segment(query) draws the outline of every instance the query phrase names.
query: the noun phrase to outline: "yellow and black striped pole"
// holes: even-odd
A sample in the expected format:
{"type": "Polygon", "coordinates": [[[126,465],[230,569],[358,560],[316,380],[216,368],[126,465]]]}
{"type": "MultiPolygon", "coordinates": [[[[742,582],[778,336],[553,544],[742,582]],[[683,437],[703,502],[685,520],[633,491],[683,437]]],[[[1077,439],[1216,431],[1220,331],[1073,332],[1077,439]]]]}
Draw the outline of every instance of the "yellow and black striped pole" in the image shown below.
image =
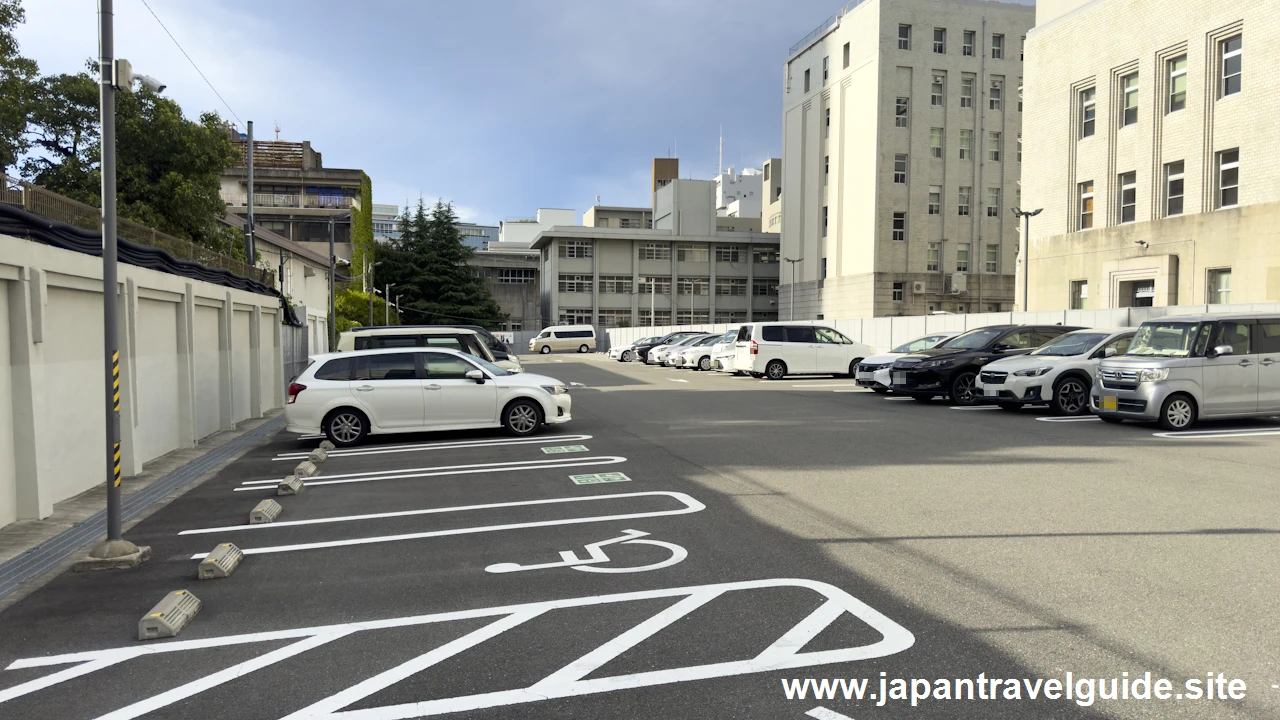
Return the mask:
{"type": "Polygon", "coordinates": [[[118,421],[120,409],[120,385],[119,354],[118,350],[113,352],[112,359],[113,393],[113,411],[117,433],[113,440],[113,460],[112,483],[115,488],[119,488],[121,481],[121,454],[118,433],[118,421]]]}

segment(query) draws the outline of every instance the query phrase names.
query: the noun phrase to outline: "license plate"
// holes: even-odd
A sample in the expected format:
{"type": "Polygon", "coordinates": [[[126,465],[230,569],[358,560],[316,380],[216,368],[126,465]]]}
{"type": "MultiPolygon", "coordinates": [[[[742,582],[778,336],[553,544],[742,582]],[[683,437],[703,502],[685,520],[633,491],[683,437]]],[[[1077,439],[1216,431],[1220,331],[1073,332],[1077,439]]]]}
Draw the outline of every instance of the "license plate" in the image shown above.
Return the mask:
{"type": "Polygon", "coordinates": [[[904,372],[892,372],[892,380],[893,384],[905,385],[907,380],[907,374],[904,372]]]}
{"type": "Polygon", "coordinates": [[[999,388],[989,385],[983,387],[984,392],[984,396],[999,396],[999,388]]]}
{"type": "Polygon", "coordinates": [[[873,378],[873,373],[865,372],[860,372],[856,373],[856,380],[869,380],[873,378]]]}
{"type": "Polygon", "coordinates": [[[1118,407],[1117,396],[1103,396],[1101,399],[1101,410],[1117,411],[1118,407]]]}

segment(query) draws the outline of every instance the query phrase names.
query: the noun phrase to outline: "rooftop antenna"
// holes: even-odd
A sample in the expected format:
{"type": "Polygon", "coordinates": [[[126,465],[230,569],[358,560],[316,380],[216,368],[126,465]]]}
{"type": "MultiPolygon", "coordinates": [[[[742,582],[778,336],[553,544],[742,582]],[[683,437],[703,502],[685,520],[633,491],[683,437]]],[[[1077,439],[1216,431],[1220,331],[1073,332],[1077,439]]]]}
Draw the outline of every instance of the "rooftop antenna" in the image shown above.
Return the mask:
{"type": "Polygon", "coordinates": [[[274,127],[275,135],[275,140],[277,141],[279,140],[279,136],[281,129],[277,120],[274,127]]]}
{"type": "Polygon", "coordinates": [[[718,161],[718,170],[717,175],[723,174],[723,127],[721,124],[719,134],[718,161]]]}

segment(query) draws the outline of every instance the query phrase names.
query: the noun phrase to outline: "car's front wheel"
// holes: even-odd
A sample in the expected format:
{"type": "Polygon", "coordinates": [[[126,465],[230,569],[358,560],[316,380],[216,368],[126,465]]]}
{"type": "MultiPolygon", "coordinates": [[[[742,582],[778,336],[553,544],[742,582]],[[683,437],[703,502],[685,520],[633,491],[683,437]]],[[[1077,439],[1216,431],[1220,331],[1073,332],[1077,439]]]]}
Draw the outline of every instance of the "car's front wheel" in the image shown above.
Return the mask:
{"type": "Polygon", "coordinates": [[[538,403],[528,399],[517,399],[507,405],[503,412],[502,419],[503,425],[509,434],[516,436],[526,436],[534,434],[542,427],[542,410],[538,403]]]}
{"type": "Polygon", "coordinates": [[[976,376],[973,372],[962,372],[956,376],[951,385],[951,399],[955,404],[963,406],[971,406],[976,404],[977,400],[974,383],[976,376]]]}
{"type": "Polygon", "coordinates": [[[323,427],[324,433],[335,446],[342,447],[349,447],[359,444],[369,433],[369,420],[361,411],[350,408],[340,408],[333,411],[326,417],[323,427]]]}
{"type": "Polygon", "coordinates": [[[628,350],[623,352],[620,358],[622,362],[632,362],[635,356],[633,351],[628,350]]]}
{"type": "Polygon", "coordinates": [[[1162,428],[1169,431],[1180,431],[1191,427],[1197,419],[1197,410],[1194,400],[1188,395],[1181,393],[1177,393],[1166,399],[1161,408],[1159,423],[1162,428]]]}
{"type": "Polygon", "coordinates": [[[1079,377],[1069,376],[1057,382],[1051,403],[1051,408],[1056,414],[1068,416],[1076,416],[1085,414],[1089,412],[1088,398],[1089,394],[1089,389],[1079,377]]]}
{"type": "Polygon", "coordinates": [[[856,358],[852,360],[849,366],[848,371],[845,377],[853,378],[856,377],[857,370],[857,366],[862,362],[863,358],[856,358]]]}
{"type": "Polygon", "coordinates": [[[705,356],[700,358],[697,365],[697,369],[703,371],[709,371],[711,368],[711,361],[709,357],[705,356]]]}

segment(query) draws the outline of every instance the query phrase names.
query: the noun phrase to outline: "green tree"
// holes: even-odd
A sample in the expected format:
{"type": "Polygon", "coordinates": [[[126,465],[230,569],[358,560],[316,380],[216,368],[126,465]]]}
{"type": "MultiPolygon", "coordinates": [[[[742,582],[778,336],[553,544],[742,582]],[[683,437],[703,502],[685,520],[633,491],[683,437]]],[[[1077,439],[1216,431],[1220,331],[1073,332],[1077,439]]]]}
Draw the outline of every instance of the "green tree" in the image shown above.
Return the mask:
{"type": "MultiPolygon", "coordinates": [[[[347,331],[354,327],[364,327],[369,325],[369,294],[353,288],[345,288],[335,292],[335,310],[337,317],[336,328],[338,332],[347,331]]],[[[374,325],[381,325],[386,316],[387,310],[386,302],[379,296],[375,294],[373,307],[374,317],[374,325]]],[[[390,309],[390,321],[392,325],[399,324],[399,319],[393,305],[390,309]]]]}
{"type": "Polygon", "coordinates": [[[14,27],[25,21],[25,13],[19,0],[0,0],[0,174],[6,173],[7,168],[17,165],[19,157],[29,149],[29,141],[25,134],[28,116],[34,106],[38,69],[37,63],[20,55],[17,41],[13,34],[14,27]]]}

